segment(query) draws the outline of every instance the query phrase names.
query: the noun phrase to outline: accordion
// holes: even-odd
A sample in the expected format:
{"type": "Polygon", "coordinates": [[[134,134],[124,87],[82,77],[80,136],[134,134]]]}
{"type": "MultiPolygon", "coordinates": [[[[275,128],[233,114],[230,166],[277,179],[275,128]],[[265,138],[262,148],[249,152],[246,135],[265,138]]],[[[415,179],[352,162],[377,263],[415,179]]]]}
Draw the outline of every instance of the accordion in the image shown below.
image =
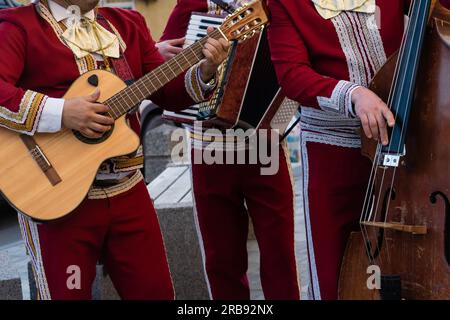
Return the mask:
{"type": "MultiPolygon", "coordinates": [[[[212,127],[222,129],[226,129],[238,127],[246,129],[251,128],[277,129],[283,134],[298,108],[298,104],[285,98],[281,93],[274,68],[271,60],[266,30],[263,31],[251,38],[241,43],[233,43],[227,60],[222,66],[219,73],[218,86],[210,100],[180,112],[164,111],[163,118],[179,123],[192,124],[197,121],[201,121],[203,127],[212,127]]],[[[198,13],[192,13],[186,38],[189,45],[198,40],[205,35],[207,27],[215,23],[220,24],[223,19],[219,17],[198,13]]]]}
{"type": "MultiPolygon", "coordinates": [[[[197,41],[201,39],[207,35],[207,29],[209,26],[217,28],[223,23],[225,17],[215,16],[202,13],[198,13],[194,12],[191,16],[186,35],[186,39],[183,48],[184,49],[188,47],[197,41]]],[[[197,116],[199,112],[199,105],[193,105],[187,109],[180,111],[176,112],[164,110],[163,115],[163,119],[169,120],[173,121],[177,123],[184,123],[193,124],[193,122],[198,120],[197,116]]]]}

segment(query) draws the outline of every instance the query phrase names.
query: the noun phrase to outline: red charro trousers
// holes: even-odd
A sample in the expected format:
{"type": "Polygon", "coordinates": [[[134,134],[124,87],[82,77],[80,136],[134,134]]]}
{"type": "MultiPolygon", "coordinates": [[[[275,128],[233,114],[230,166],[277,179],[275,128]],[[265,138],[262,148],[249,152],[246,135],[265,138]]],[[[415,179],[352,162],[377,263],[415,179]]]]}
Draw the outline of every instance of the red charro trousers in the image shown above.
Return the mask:
{"type": "Polygon", "coordinates": [[[41,299],[91,299],[91,288],[95,278],[97,260],[102,259],[119,294],[124,299],[174,299],[174,294],[158,220],[145,184],[142,180],[133,188],[123,193],[108,199],[86,200],[69,216],[61,220],[38,225],[23,216],[19,216],[25,241],[32,260],[35,276],[41,299]],[[80,287],[73,289],[75,270],[79,270],[80,287]]]}
{"type": "Polygon", "coordinates": [[[360,148],[351,148],[307,141],[303,136],[302,153],[303,157],[304,207],[306,225],[311,284],[310,289],[310,298],[314,299],[335,300],[338,296],[338,283],[341,264],[349,235],[352,230],[357,230],[369,177],[371,165],[370,160],[362,156],[360,148]]]}
{"type": "Polygon", "coordinates": [[[238,299],[243,300],[250,299],[249,283],[246,275],[248,266],[247,245],[249,222],[249,216],[253,223],[255,234],[260,251],[260,269],[261,281],[265,298],[269,300],[295,300],[300,298],[300,287],[297,273],[294,237],[294,200],[291,176],[283,148],[279,149],[279,171],[274,175],[266,176],[260,174],[261,164],[193,164],[192,168],[195,203],[205,258],[205,267],[213,299],[224,300],[238,299]]]}

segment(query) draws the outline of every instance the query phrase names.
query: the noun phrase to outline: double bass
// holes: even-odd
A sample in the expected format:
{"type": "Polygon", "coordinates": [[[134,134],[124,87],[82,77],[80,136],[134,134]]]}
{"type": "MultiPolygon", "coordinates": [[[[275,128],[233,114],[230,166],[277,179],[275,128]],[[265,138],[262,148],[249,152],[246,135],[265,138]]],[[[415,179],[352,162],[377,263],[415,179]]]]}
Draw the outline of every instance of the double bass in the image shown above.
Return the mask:
{"type": "Polygon", "coordinates": [[[412,0],[409,22],[401,48],[397,54],[389,60],[374,78],[371,87],[391,108],[396,120],[391,132],[389,145],[385,146],[373,141],[363,138],[362,153],[370,158],[373,164],[360,221],[360,231],[351,233],[342,264],[339,285],[339,299],[371,299],[450,299],[450,12],[437,1],[429,0],[412,0]]]}

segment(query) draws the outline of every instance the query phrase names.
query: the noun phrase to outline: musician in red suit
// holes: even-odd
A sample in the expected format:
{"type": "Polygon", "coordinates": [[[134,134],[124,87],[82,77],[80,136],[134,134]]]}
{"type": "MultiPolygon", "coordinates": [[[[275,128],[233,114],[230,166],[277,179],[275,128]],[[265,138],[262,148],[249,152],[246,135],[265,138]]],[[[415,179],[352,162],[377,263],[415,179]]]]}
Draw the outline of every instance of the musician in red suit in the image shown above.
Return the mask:
{"type": "MultiPolygon", "coordinates": [[[[363,134],[387,144],[388,140],[387,127],[394,125],[394,118],[388,107],[367,87],[376,73],[391,55],[400,48],[404,27],[404,15],[407,9],[409,1],[375,0],[340,1],[330,0],[269,0],[272,22],[269,28],[269,38],[272,56],[281,86],[287,96],[301,104],[301,140],[304,181],[304,204],[306,220],[312,299],[336,299],[341,261],[350,231],[358,225],[370,172],[371,165],[369,160],[361,155],[359,129],[362,123],[363,134]]],[[[449,5],[447,0],[443,4],[449,5]]]]}
{"type": "MultiPolygon", "coordinates": [[[[247,246],[249,216],[252,220],[261,255],[261,265],[260,270],[262,286],[265,298],[271,300],[277,299],[298,300],[300,295],[295,249],[294,228],[294,199],[289,160],[282,145],[278,148],[279,170],[273,175],[261,175],[261,164],[209,164],[192,162],[193,190],[200,237],[205,257],[205,267],[211,295],[213,299],[239,299],[246,300],[251,298],[247,276],[248,261],[247,246]]],[[[218,14],[223,13],[217,5],[208,0],[178,0],[161,39],[161,47],[169,58],[178,49],[173,45],[181,40],[186,34],[191,14],[195,12],[218,14]]],[[[213,147],[216,153],[223,152],[219,143],[213,146],[206,141],[212,136],[191,129],[193,155],[198,150],[213,147]]],[[[214,139],[224,139],[219,134],[214,139]]]]}
{"type": "MultiPolygon", "coordinates": [[[[98,0],[47,1],[42,0],[27,6],[0,12],[0,126],[27,135],[56,132],[64,127],[79,131],[87,137],[97,137],[111,128],[112,119],[100,114],[108,111],[108,107],[96,102],[99,96],[98,91],[87,97],[68,99],[61,98],[74,80],[87,71],[100,68],[107,69],[128,82],[139,78],[163,63],[143,17],[138,12],[108,8],[96,8],[98,0]],[[70,10],[66,9],[69,4],[74,5],[70,10]]],[[[142,153],[139,149],[136,154],[112,159],[103,164],[87,197],[71,215],[61,220],[40,224],[19,214],[19,218],[24,240],[31,258],[40,299],[90,299],[97,261],[102,259],[122,299],[173,299],[174,295],[162,238],[156,214],[139,170],[142,165],[142,153]]],[[[219,41],[210,39],[203,50],[206,58],[170,83],[151,98],[162,106],[169,106],[175,109],[185,107],[195,102],[192,97],[205,96],[214,84],[208,84],[215,74],[218,66],[226,56],[229,44],[223,39],[219,41]],[[190,89],[194,86],[201,88],[201,94],[190,89]]],[[[127,119],[134,130],[139,132],[139,121],[135,114],[130,114],[127,119]]]]}

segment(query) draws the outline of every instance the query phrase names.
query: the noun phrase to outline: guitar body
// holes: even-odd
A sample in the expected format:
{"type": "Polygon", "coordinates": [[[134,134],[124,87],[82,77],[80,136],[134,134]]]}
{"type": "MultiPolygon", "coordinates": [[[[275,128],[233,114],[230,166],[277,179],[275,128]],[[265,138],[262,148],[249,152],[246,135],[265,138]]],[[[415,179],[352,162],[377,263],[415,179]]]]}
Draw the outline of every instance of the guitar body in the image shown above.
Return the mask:
{"type": "MultiPolygon", "coordinates": [[[[0,128],[0,191],[17,210],[37,220],[53,220],[63,217],[77,208],[86,196],[94,180],[99,167],[107,159],[132,153],[139,147],[140,139],[127,125],[125,116],[119,117],[115,116],[116,121],[114,128],[100,139],[88,139],[76,132],[66,129],[54,134],[37,134],[32,137],[22,135],[7,129],[0,128]]],[[[64,97],[69,98],[91,95],[98,87],[101,93],[99,102],[108,101],[111,116],[125,114],[135,106],[203,59],[203,48],[209,38],[219,39],[224,38],[229,41],[240,40],[250,37],[268,23],[267,6],[260,0],[254,0],[238,9],[226,19],[222,25],[207,36],[196,42],[174,57],[145,75],[128,87],[121,79],[106,71],[97,70],[86,73],[74,82],[64,97]]]]}
{"type": "MultiPolygon", "coordinates": [[[[59,183],[53,184],[33,157],[19,134],[7,129],[0,128],[0,191],[11,204],[19,211],[37,220],[51,220],[61,218],[77,208],[86,196],[94,180],[101,163],[110,158],[131,153],[137,149],[140,143],[139,138],[127,124],[124,115],[116,120],[114,127],[109,136],[99,140],[88,140],[80,139],[72,130],[64,129],[58,133],[44,134],[37,134],[33,136],[38,146],[60,178],[59,183]]],[[[103,102],[125,88],[126,84],[122,80],[111,73],[99,69],[85,74],[75,81],[63,98],[70,98],[91,95],[97,88],[88,81],[92,76],[96,77],[101,94],[99,102],[103,102]]]]}

